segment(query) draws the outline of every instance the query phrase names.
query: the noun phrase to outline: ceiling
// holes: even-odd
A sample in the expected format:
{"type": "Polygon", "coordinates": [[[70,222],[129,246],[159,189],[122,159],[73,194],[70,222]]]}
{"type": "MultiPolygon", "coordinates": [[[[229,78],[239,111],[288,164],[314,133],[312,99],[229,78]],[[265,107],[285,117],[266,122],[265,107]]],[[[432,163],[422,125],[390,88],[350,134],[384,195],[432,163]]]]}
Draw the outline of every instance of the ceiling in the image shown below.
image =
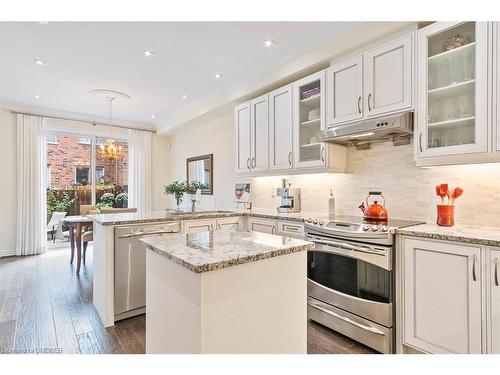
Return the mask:
{"type": "Polygon", "coordinates": [[[95,89],[109,89],[124,92],[132,98],[129,102],[114,104],[113,119],[145,123],[153,123],[178,111],[201,106],[207,99],[233,90],[355,28],[355,22],[50,22],[46,24],[35,22],[0,22],[0,102],[18,104],[101,117],[109,117],[109,109],[106,103],[91,96],[88,91],[95,89]],[[266,38],[276,42],[270,49],[264,46],[266,38]],[[36,65],[34,59],[40,59],[48,63],[43,66],[36,65]],[[153,57],[146,57],[143,50],[154,51],[153,57]],[[214,78],[215,72],[221,72],[221,79],[214,78]]]}

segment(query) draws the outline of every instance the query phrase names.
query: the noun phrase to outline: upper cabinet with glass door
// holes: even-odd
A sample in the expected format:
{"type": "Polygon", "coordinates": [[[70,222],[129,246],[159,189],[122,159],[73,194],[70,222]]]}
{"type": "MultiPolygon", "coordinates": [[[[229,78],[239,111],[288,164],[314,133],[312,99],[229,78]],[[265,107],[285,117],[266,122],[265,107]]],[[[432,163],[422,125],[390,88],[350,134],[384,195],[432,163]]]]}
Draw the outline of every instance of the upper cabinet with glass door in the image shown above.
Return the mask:
{"type": "Polygon", "coordinates": [[[487,88],[488,66],[488,26],[486,22],[437,22],[418,31],[418,59],[417,70],[418,94],[417,127],[414,135],[417,148],[417,165],[425,165],[424,158],[447,157],[445,164],[452,164],[455,156],[488,152],[488,92],[487,88]]]}
{"type": "Polygon", "coordinates": [[[295,167],[318,167],[325,166],[327,162],[326,148],[324,143],[319,142],[317,135],[318,132],[325,129],[325,71],[321,71],[297,81],[293,84],[294,110],[294,141],[295,167]]]}

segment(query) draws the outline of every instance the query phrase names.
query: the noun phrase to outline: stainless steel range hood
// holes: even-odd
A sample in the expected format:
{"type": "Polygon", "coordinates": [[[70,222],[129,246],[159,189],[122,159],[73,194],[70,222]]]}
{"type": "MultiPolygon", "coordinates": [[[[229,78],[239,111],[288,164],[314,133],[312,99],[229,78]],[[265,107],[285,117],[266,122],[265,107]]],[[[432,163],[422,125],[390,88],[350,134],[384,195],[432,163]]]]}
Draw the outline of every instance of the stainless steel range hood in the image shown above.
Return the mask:
{"type": "Polygon", "coordinates": [[[328,142],[351,145],[360,145],[374,142],[391,141],[396,145],[401,144],[408,144],[413,132],[413,112],[406,112],[401,114],[370,119],[365,121],[333,126],[323,131],[318,132],[317,135],[321,142],[328,142]]]}

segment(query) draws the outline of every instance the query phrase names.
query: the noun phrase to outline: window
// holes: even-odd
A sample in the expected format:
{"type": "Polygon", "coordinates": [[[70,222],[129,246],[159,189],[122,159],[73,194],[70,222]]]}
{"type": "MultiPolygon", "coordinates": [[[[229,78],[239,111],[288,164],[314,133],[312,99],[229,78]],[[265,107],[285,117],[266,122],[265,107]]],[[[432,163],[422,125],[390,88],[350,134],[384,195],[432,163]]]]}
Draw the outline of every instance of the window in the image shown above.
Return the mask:
{"type": "Polygon", "coordinates": [[[89,145],[91,144],[91,140],[90,138],[80,137],[78,143],[81,144],[89,145]]]}
{"type": "Polygon", "coordinates": [[[76,167],[75,170],[75,183],[79,185],[89,185],[90,183],[90,168],[88,167],[76,167]]]}
{"type": "Polygon", "coordinates": [[[58,144],[58,139],[56,135],[54,134],[47,134],[46,136],[46,140],[48,144],[58,144]]]}
{"type": "Polygon", "coordinates": [[[105,171],[104,173],[104,168],[100,167],[98,167],[97,166],[95,174],[96,173],[95,177],[96,179],[96,184],[99,185],[104,185],[105,179],[104,181],[104,177],[105,171]]]}
{"type": "Polygon", "coordinates": [[[51,167],[52,166],[48,165],[46,167],[46,187],[47,189],[51,189],[51,167]]]}
{"type": "Polygon", "coordinates": [[[106,139],[98,138],[96,140],[96,144],[99,145],[106,145],[106,139]]]}

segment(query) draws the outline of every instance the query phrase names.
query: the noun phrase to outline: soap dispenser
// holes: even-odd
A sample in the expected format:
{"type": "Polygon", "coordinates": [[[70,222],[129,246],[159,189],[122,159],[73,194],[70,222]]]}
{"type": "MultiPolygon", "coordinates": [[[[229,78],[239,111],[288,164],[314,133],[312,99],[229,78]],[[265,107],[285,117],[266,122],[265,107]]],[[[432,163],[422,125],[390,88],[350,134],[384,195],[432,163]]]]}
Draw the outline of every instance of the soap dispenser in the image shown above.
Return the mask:
{"type": "Polygon", "coordinates": [[[331,189],[330,188],[330,193],[328,201],[328,213],[331,218],[333,218],[335,215],[335,198],[333,194],[333,190],[331,189]]]}

